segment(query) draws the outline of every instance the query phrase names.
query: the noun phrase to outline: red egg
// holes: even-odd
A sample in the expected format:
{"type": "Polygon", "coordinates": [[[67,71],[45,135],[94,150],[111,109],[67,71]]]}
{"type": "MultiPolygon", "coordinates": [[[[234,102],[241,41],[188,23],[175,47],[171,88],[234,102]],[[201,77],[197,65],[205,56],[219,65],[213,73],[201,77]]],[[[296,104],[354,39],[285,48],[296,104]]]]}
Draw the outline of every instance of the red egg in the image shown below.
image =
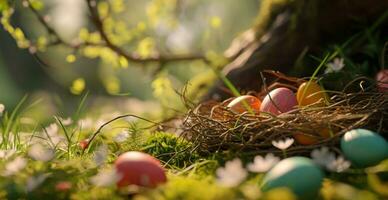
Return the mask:
{"type": "Polygon", "coordinates": [[[260,111],[275,114],[273,115],[278,115],[285,112],[292,110],[298,105],[296,97],[294,93],[294,92],[287,88],[282,87],[273,90],[265,97],[261,105],[260,110],[260,111]]]}
{"type": "Polygon", "coordinates": [[[86,140],[83,140],[79,142],[79,146],[84,150],[87,148],[88,148],[89,144],[89,140],[88,139],[84,139],[86,140]]]}
{"type": "Polygon", "coordinates": [[[71,182],[66,181],[63,181],[59,182],[55,185],[55,189],[58,191],[65,191],[70,190],[72,186],[71,182]]]}
{"type": "Polygon", "coordinates": [[[115,162],[115,165],[117,172],[121,177],[117,183],[118,187],[121,187],[131,185],[135,185],[149,187],[154,187],[158,185],[167,181],[164,168],[163,168],[158,160],[151,156],[145,153],[134,151],[130,151],[120,155],[115,162]]]}
{"type": "Polygon", "coordinates": [[[380,92],[388,92],[388,69],[384,69],[384,70],[379,71],[376,76],[376,80],[378,83],[378,88],[380,92]]]}
{"type": "Polygon", "coordinates": [[[247,105],[252,111],[256,113],[259,112],[261,101],[257,98],[255,96],[247,95],[243,95],[232,100],[227,106],[228,107],[233,111],[237,113],[242,113],[248,111],[247,105]],[[244,102],[246,103],[244,106],[244,102]]]}

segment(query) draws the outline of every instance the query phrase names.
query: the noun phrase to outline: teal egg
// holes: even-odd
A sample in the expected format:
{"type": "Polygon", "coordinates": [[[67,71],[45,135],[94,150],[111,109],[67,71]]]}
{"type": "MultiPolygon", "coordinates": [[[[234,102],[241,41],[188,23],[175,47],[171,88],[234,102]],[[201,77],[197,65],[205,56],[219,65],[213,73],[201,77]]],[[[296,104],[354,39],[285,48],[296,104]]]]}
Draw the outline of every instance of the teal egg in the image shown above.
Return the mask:
{"type": "Polygon", "coordinates": [[[388,157],[388,145],[386,141],[383,137],[378,134],[368,130],[364,129],[355,129],[345,133],[345,134],[341,140],[341,148],[345,157],[349,160],[355,165],[360,167],[364,167],[371,166],[377,164],[388,157]]]}
{"type": "Polygon", "coordinates": [[[285,187],[289,189],[296,195],[301,199],[315,199],[321,187],[324,175],[323,174],[319,167],[314,164],[310,159],[303,157],[292,157],[283,160],[273,167],[264,177],[262,184],[262,191],[265,192],[275,188],[281,187],[285,187]]]}

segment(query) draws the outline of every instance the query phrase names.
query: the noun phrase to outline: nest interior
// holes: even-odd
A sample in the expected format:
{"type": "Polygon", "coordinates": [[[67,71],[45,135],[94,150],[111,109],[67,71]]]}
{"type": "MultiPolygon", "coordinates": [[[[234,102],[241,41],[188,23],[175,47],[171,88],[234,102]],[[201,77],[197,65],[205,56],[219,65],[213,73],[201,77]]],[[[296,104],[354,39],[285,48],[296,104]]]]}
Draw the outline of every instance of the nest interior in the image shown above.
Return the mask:
{"type": "MultiPolygon", "coordinates": [[[[222,102],[204,102],[189,110],[183,122],[183,136],[193,142],[201,153],[211,153],[221,151],[229,150],[253,155],[271,153],[277,155],[285,153],[273,146],[272,142],[289,137],[295,137],[296,133],[307,136],[316,138],[317,142],[310,145],[302,145],[295,142],[287,151],[287,156],[309,154],[311,150],[323,146],[327,146],[335,151],[340,152],[338,145],[342,135],[351,129],[360,128],[364,128],[372,130],[383,135],[386,139],[388,135],[388,93],[380,92],[376,89],[376,84],[370,84],[369,88],[363,87],[364,79],[358,79],[349,84],[343,91],[324,91],[330,96],[329,105],[318,107],[313,105],[304,107],[300,107],[288,112],[276,116],[265,113],[253,114],[247,112],[240,114],[232,112],[226,105],[230,100],[222,102]],[[319,133],[323,131],[329,132],[330,137],[324,137],[319,133]],[[352,91],[358,87],[360,89],[356,92],[352,91]],[[345,91],[350,88],[353,88],[351,92],[345,91]]],[[[288,86],[293,89],[302,82],[299,78],[298,81],[292,80],[295,84],[280,84],[282,86],[288,86]]],[[[268,88],[257,94],[259,97],[267,93],[268,88]]]]}

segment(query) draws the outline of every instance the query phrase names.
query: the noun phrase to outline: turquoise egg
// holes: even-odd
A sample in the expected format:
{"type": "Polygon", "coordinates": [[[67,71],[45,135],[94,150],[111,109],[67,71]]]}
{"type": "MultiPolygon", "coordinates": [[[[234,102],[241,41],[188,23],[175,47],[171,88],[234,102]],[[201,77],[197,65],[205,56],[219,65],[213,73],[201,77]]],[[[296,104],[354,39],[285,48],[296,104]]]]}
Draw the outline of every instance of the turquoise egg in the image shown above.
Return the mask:
{"type": "Polygon", "coordinates": [[[321,187],[324,175],[319,167],[314,164],[310,159],[303,157],[292,157],[283,160],[273,167],[264,177],[262,184],[262,191],[265,192],[275,188],[284,187],[289,189],[296,195],[301,199],[315,199],[321,187]]]}
{"type": "Polygon", "coordinates": [[[371,166],[377,164],[383,160],[388,158],[388,145],[386,141],[383,137],[378,134],[368,130],[364,129],[355,129],[345,133],[345,134],[341,140],[341,148],[345,157],[349,160],[355,165],[360,167],[364,167],[371,166]]]}

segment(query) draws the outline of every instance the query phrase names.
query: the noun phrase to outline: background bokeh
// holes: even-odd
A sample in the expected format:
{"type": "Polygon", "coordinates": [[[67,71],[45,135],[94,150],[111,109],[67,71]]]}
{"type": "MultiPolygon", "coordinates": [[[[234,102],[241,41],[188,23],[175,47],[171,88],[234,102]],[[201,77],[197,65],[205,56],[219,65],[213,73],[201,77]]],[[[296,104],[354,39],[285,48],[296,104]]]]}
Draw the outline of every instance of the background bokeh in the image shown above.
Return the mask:
{"type": "MultiPolygon", "coordinates": [[[[155,73],[154,69],[158,67],[156,63],[147,64],[130,63],[128,68],[119,68],[98,59],[83,58],[71,49],[59,45],[38,54],[41,62],[30,54],[28,49],[19,49],[14,39],[2,29],[0,29],[0,101],[9,107],[14,107],[25,93],[47,102],[46,107],[50,104],[55,104],[59,110],[70,113],[73,106],[79,102],[79,96],[70,93],[70,88],[75,79],[85,79],[86,89],[100,105],[107,104],[124,99],[135,98],[145,101],[155,100],[152,81],[164,75],[172,84],[175,89],[181,88],[194,77],[209,70],[208,66],[201,62],[175,62],[166,65],[161,72],[155,73]],[[76,59],[69,59],[69,55],[74,55],[76,59]],[[99,102],[98,98],[104,99],[99,102]]],[[[118,12],[114,16],[117,28],[126,27],[126,33],[121,36],[129,38],[124,47],[129,50],[142,51],[141,47],[154,46],[162,53],[177,54],[193,53],[210,54],[222,54],[234,37],[251,26],[254,22],[259,6],[259,0],[246,0],[242,1],[226,0],[141,0],[110,1],[118,12]]],[[[71,41],[77,38],[86,29],[94,30],[84,1],[80,0],[46,0],[41,12],[53,28],[67,41],[71,41]]],[[[23,7],[22,1],[16,3],[17,8],[11,22],[22,28],[27,38],[37,38],[41,35],[46,34],[44,28],[29,9],[23,7]]]]}

